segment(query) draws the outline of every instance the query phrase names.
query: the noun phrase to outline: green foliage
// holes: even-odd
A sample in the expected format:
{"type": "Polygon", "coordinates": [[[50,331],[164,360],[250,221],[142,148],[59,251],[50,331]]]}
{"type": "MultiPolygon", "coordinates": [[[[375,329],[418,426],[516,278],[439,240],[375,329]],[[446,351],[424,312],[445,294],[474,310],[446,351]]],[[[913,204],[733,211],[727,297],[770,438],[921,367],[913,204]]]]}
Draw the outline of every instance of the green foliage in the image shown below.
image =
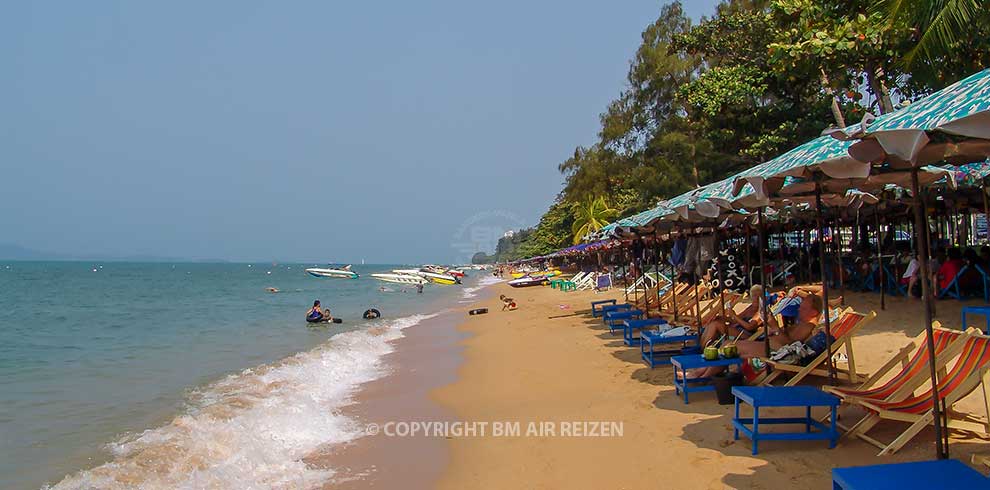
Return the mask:
{"type": "Polygon", "coordinates": [[[618,215],[618,211],[610,207],[603,195],[596,198],[590,198],[585,202],[574,207],[574,219],[571,230],[574,244],[579,244],[589,235],[597,231],[615,219],[618,215]]]}
{"type": "Polygon", "coordinates": [[[820,134],[822,130],[837,123],[856,122],[868,111],[879,113],[891,110],[898,100],[923,95],[990,65],[990,12],[974,0],[723,0],[714,16],[694,25],[677,1],[663,6],[656,21],[646,27],[627,74],[627,85],[601,114],[598,141],[578,148],[558,166],[565,179],[564,189],[537,226],[501,240],[495,256],[500,261],[552,253],[619,216],[628,216],[699,185],[715,181],[769,159],[820,134]]]}

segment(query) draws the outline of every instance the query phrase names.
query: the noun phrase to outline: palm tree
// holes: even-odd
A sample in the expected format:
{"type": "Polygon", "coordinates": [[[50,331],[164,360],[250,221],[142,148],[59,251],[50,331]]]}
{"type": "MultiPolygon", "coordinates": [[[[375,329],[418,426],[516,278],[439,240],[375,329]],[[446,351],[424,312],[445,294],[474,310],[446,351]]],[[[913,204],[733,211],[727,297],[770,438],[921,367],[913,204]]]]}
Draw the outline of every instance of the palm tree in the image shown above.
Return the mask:
{"type": "Polygon", "coordinates": [[[575,220],[572,226],[572,231],[575,245],[581,243],[586,236],[600,229],[614,219],[618,214],[617,210],[610,208],[604,197],[590,198],[585,202],[575,206],[575,220]]]}
{"type": "Polygon", "coordinates": [[[889,24],[899,23],[919,29],[921,33],[917,45],[904,56],[904,63],[910,67],[920,52],[929,58],[934,58],[943,53],[951,51],[956,44],[965,40],[971,25],[980,15],[985,7],[982,0],[882,0],[876,5],[884,14],[889,24]]]}

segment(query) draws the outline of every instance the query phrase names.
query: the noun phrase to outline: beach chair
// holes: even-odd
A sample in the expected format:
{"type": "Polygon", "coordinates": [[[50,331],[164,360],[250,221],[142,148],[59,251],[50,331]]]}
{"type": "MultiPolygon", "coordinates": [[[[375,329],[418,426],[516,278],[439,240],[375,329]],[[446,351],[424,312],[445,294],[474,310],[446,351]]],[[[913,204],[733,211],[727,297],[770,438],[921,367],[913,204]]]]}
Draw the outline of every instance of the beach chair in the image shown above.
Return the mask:
{"type": "Polygon", "coordinates": [[[574,281],[576,290],[584,290],[593,289],[597,282],[597,277],[598,273],[594,272],[588,272],[584,277],[577,281],[574,281]]]}
{"type": "Polygon", "coordinates": [[[680,283],[674,288],[669,289],[664,293],[660,295],[657,305],[661,313],[666,312],[672,312],[675,294],[678,302],[682,301],[682,298],[692,286],[686,283],[680,283]]]}
{"type": "MultiPolygon", "coordinates": [[[[676,316],[694,315],[696,304],[706,296],[709,292],[709,288],[706,284],[701,284],[696,287],[692,285],[687,285],[683,294],[676,297],[676,316]]],[[[663,304],[661,304],[660,314],[674,315],[674,302],[672,298],[668,308],[665,309],[663,304]]]]}
{"type": "MultiPolygon", "coordinates": [[[[714,321],[723,313],[722,298],[723,294],[713,293],[714,298],[708,301],[702,306],[700,311],[701,319],[700,326],[696,317],[692,314],[687,314],[684,319],[678,322],[679,324],[692,326],[702,328],[714,321]]],[[[732,309],[742,298],[742,294],[733,292],[724,292],[725,310],[732,309]]]]}
{"type": "Polygon", "coordinates": [[[962,300],[963,296],[960,284],[960,280],[969,269],[969,265],[964,265],[954,277],[947,287],[941,289],[938,294],[937,299],[943,299],[947,297],[951,297],[958,300],[962,300]]]}
{"type": "MultiPolygon", "coordinates": [[[[928,369],[929,358],[927,344],[927,332],[922,332],[858,386],[846,387],[825,386],[823,389],[853,403],[853,399],[888,401],[900,400],[911,394],[929,380],[928,369]]],[[[958,355],[965,343],[966,332],[943,328],[935,321],[933,328],[936,359],[941,359],[943,364],[946,360],[958,355]]],[[[975,333],[978,329],[970,329],[968,332],[975,333]]]]}
{"type": "MultiPolygon", "coordinates": [[[[946,420],[948,428],[986,434],[990,431],[990,391],[987,376],[990,369],[990,337],[979,334],[969,334],[955,362],[946,374],[939,376],[938,383],[939,398],[943,400],[947,409],[946,420]],[[982,388],[984,407],[983,419],[958,414],[953,409],[954,404],[978,388],[982,388]]],[[[889,455],[897,451],[934,420],[933,410],[934,398],[930,388],[921,394],[908,396],[902,400],[895,401],[857,400],[856,404],[867,410],[868,414],[849,433],[882,449],[878,455],[889,455]],[[884,420],[890,420],[909,423],[909,427],[888,444],[867,435],[871,429],[884,420]]]]}
{"type": "MultiPolygon", "coordinates": [[[[844,347],[847,359],[847,368],[840,368],[833,366],[838,374],[852,383],[857,383],[863,380],[856,370],[852,338],[860,328],[876,317],[876,313],[871,311],[869,314],[857,313],[850,308],[843,312],[837,321],[830,325],[831,334],[835,339],[831,344],[833,354],[844,347]]],[[[805,365],[794,365],[781,363],[770,360],[765,361],[772,369],[762,381],[761,385],[768,385],[785,373],[793,374],[784,386],[793,386],[800,382],[809,375],[828,376],[827,365],[829,352],[822,352],[805,365]]]]}

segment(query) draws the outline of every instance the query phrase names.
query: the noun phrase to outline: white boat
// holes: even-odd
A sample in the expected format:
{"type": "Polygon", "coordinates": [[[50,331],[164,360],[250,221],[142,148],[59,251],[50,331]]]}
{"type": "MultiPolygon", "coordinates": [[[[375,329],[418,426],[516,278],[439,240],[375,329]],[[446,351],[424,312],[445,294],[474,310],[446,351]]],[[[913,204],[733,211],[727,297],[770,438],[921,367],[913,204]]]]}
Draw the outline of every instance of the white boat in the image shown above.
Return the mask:
{"type": "Polygon", "coordinates": [[[348,265],[340,268],[309,268],[305,269],[306,272],[315,277],[337,278],[356,279],[360,276],[358,274],[350,270],[351,266],[348,265]]]}
{"type": "Polygon", "coordinates": [[[429,280],[418,275],[391,273],[376,273],[369,275],[372,277],[379,280],[387,282],[403,284],[426,284],[430,282],[429,280]]]}
{"type": "Polygon", "coordinates": [[[425,278],[431,282],[438,284],[449,285],[457,284],[458,280],[454,277],[446,274],[441,274],[422,269],[399,269],[392,271],[393,273],[415,275],[425,278]]]}

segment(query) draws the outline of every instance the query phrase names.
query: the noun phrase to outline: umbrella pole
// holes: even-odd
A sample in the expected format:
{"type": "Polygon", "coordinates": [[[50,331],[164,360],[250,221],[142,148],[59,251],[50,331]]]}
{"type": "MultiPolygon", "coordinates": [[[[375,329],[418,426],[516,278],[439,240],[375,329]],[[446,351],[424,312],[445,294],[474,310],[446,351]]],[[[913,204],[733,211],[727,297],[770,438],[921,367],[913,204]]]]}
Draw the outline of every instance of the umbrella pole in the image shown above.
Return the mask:
{"type": "MultiPolygon", "coordinates": [[[[747,223],[745,225],[745,254],[746,274],[750,279],[752,278],[751,255],[750,243],[751,239],[751,233],[750,226],[747,219],[747,223]]],[[[752,284],[748,284],[748,286],[752,286],[752,284]]]]}
{"type": "Polygon", "coordinates": [[[639,286],[635,285],[639,283],[639,277],[636,277],[636,273],[641,272],[642,267],[637,267],[636,262],[640,259],[636,255],[636,243],[637,242],[633,241],[632,246],[632,254],[631,252],[632,259],[629,263],[632,265],[633,275],[633,304],[639,304],[639,286]]]}
{"type": "Polygon", "coordinates": [[[724,292],[725,290],[724,269],[725,265],[721,259],[721,249],[720,234],[717,229],[715,232],[715,247],[714,264],[716,264],[718,276],[721,318],[726,319],[724,292]]]}
{"type": "Polygon", "coordinates": [[[875,222],[877,233],[877,244],[878,266],[878,271],[880,284],[881,304],[881,310],[885,310],[885,294],[886,286],[884,274],[883,257],[883,251],[882,247],[883,237],[879,214],[879,202],[875,208],[875,222]]]}
{"type": "Polygon", "coordinates": [[[841,304],[845,305],[845,287],[844,276],[846,271],[844,267],[844,263],[842,249],[844,240],[843,237],[840,219],[837,215],[835,219],[836,254],[839,272],[839,283],[841,304]]]}
{"type": "MultiPolygon", "coordinates": [[[[658,317],[660,313],[660,282],[661,274],[660,270],[661,252],[659,235],[656,229],[654,231],[654,244],[655,266],[654,268],[657,280],[656,295],[658,310],[658,317]]],[[[649,310],[647,309],[647,318],[649,318],[649,310]]],[[[647,308],[649,307],[648,300],[647,298],[647,308]]]]}
{"type": "Polygon", "coordinates": [[[990,200],[988,200],[987,192],[987,188],[985,184],[981,188],[982,201],[983,201],[985,228],[985,234],[984,243],[990,242],[990,200]]]}
{"type": "Polygon", "coordinates": [[[625,247],[620,247],[619,259],[621,263],[623,279],[623,290],[624,294],[625,302],[628,303],[628,285],[627,262],[625,257],[626,253],[625,247]]]}
{"type": "Polygon", "coordinates": [[[759,244],[759,261],[761,285],[763,289],[763,297],[759,298],[764,326],[764,334],[765,354],[768,360],[771,354],[769,325],[768,320],[768,307],[766,300],[767,289],[765,269],[765,255],[764,251],[765,247],[765,229],[763,217],[763,208],[758,208],[759,244]]]}
{"type": "MultiPolygon", "coordinates": [[[[822,275],[822,288],[826,349],[827,356],[826,360],[828,375],[828,380],[830,385],[835,385],[835,371],[832,358],[832,343],[830,319],[829,290],[828,283],[825,279],[825,256],[823,247],[819,247],[820,271],[822,275]]],[[[815,194],[816,200],[816,217],[819,236],[824,236],[823,229],[822,211],[821,188],[820,181],[816,180],[815,194]]],[[[842,271],[840,262],[840,275],[842,271]]]]}
{"type": "MultiPolygon", "coordinates": [[[[677,276],[679,275],[675,265],[671,262],[672,292],[672,298],[673,320],[675,324],[678,322],[677,291],[677,276]]],[[[671,243],[671,258],[673,255],[672,250],[675,245],[675,239],[671,243]]]]}
{"type": "Polygon", "coordinates": [[[914,210],[915,229],[922,232],[915,235],[918,243],[920,262],[920,273],[923,279],[921,283],[925,312],[924,323],[927,336],[928,361],[931,381],[931,391],[933,399],[934,424],[936,439],[936,456],[939,460],[948,458],[948,442],[943,417],[945,413],[945,407],[938,391],[937,371],[935,363],[935,348],[932,323],[933,314],[931,306],[932,294],[929,282],[930,273],[928,256],[927,229],[921,203],[922,199],[918,176],[918,171],[916,167],[911,169],[911,179],[912,193],[915,198],[913,206],[914,210]]]}
{"type": "Polygon", "coordinates": [[[702,328],[700,310],[700,303],[701,299],[699,293],[699,287],[701,280],[701,240],[699,235],[694,238],[698,241],[696,249],[696,260],[695,269],[692,273],[694,277],[695,305],[695,314],[698,325],[699,333],[702,328]]]}

